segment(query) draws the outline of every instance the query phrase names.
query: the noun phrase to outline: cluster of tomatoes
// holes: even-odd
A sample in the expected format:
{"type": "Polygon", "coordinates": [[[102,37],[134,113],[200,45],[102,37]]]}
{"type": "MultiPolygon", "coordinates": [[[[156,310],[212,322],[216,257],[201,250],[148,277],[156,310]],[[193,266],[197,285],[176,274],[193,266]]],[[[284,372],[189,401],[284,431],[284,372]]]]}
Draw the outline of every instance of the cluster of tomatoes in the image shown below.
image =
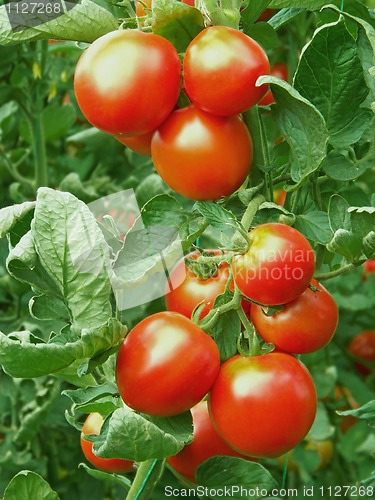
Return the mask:
{"type": "Polygon", "coordinates": [[[194,251],[176,265],[170,274],[170,283],[181,283],[166,294],[166,310],[145,318],[132,329],[119,350],[116,369],[116,378],[119,392],[125,404],[133,410],[161,417],[173,416],[191,408],[193,419],[193,441],[175,456],[167,459],[172,468],[185,478],[194,481],[196,468],[205,460],[216,455],[230,455],[252,460],[278,457],[292,449],[305,438],[315,418],[317,399],[313,380],[307,369],[294,354],[311,352],[324,346],[330,341],[336,328],[338,317],[337,307],[333,298],[325,288],[312,278],[315,267],[314,253],[306,238],[291,226],[268,222],[249,231],[249,249],[243,254],[236,255],[229,260],[228,254],[215,250],[203,252],[205,257],[213,257],[214,266],[200,265],[201,252],[194,251]],[[248,314],[259,335],[265,342],[274,344],[275,350],[262,354],[260,350],[254,355],[238,354],[221,363],[218,348],[211,336],[200,328],[199,323],[215,307],[215,300],[219,295],[240,289],[244,302],[251,305],[248,314]],[[198,324],[192,320],[198,307],[198,324]],[[221,254],[222,262],[216,262],[221,254]]]}
{"type": "Polygon", "coordinates": [[[120,30],[106,34],[92,43],[79,60],[75,71],[74,86],[78,105],[88,121],[96,127],[114,136],[130,148],[152,156],[156,170],[168,186],[181,195],[196,200],[215,200],[231,194],[241,186],[248,175],[252,160],[253,148],[250,134],[240,114],[256,104],[264,97],[268,89],[268,85],[256,86],[256,82],[259,77],[270,73],[270,66],[266,53],[256,41],[240,31],[223,26],[210,26],[199,33],[187,47],[182,63],[175,47],[163,37],[135,29],[120,30]],[[178,100],[182,93],[191,103],[179,109],[178,100]]]}

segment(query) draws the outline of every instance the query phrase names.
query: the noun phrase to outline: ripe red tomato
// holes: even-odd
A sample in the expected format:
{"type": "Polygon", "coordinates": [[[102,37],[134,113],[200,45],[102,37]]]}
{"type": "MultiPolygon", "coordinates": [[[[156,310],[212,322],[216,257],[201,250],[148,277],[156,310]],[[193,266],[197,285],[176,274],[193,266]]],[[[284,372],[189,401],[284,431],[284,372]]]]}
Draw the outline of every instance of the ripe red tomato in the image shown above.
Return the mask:
{"type": "Polygon", "coordinates": [[[83,54],[77,64],[74,79],[74,87],[78,104],[88,121],[97,128],[114,135],[133,136],[144,134],[154,129],[162,123],[174,108],[178,98],[180,89],[180,63],[177,51],[170,42],[160,36],[135,30],[126,29],[112,32],[97,39],[83,54]]]}
{"type": "Polygon", "coordinates": [[[103,417],[98,413],[90,413],[86,419],[81,432],[80,442],[82,450],[87,460],[98,469],[108,472],[123,473],[131,472],[135,469],[133,461],[115,458],[101,458],[94,454],[93,449],[93,443],[84,439],[84,436],[93,434],[98,436],[103,423],[103,417]]]}
{"type": "Polygon", "coordinates": [[[128,137],[116,136],[117,141],[118,140],[127,147],[133,151],[147,156],[151,156],[151,141],[154,133],[154,129],[148,133],[137,136],[128,137]]]}
{"type": "Polygon", "coordinates": [[[245,296],[260,304],[273,305],[284,304],[295,299],[305,291],[311,280],[315,269],[315,260],[314,253],[307,239],[294,228],[280,223],[267,223],[256,227],[249,233],[250,243],[250,249],[244,254],[233,257],[232,266],[234,279],[238,287],[245,296]]]}
{"type": "MultiPolygon", "coordinates": [[[[375,335],[375,331],[363,331],[352,338],[349,344],[348,349],[351,354],[356,357],[365,361],[375,363],[375,335]]],[[[367,375],[372,372],[368,367],[360,363],[356,363],[356,366],[359,371],[365,375],[367,375]]]]}
{"type": "Polygon", "coordinates": [[[116,372],[116,378],[119,391],[122,398],[127,405],[135,410],[157,416],[170,416],[178,414],[189,409],[199,402],[207,393],[212,385],[219,370],[220,358],[219,352],[215,342],[194,323],[183,315],[173,312],[160,312],[148,317],[135,326],[125,339],[118,353],[116,372]]]}
{"type": "Polygon", "coordinates": [[[152,0],[144,0],[140,1],[136,1],[135,5],[136,9],[136,16],[139,17],[145,16],[147,15],[147,11],[145,7],[146,6],[151,9],[152,7],[152,0]]]}
{"type": "Polygon", "coordinates": [[[284,305],[283,309],[270,316],[266,316],[262,306],[253,304],[251,310],[251,319],[260,336],[267,342],[272,343],[280,350],[298,354],[313,352],[325,346],[333,338],[338,322],[338,308],[332,295],[320,284],[316,280],[312,280],[312,284],[319,290],[315,292],[308,288],[294,300],[284,305]]]}
{"type": "MultiPolygon", "coordinates": [[[[191,319],[193,311],[198,304],[204,302],[205,306],[201,312],[199,318],[202,319],[207,315],[212,308],[216,297],[224,292],[229,278],[229,263],[223,262],[218,268],[214,268],[213,274],[206,277],[198,277],[185,263],[185,259],[196,260],[202,253],[198,251],[194,251],[187,255],[177,263],[170,273],[168,283],[165,299],[167,310],[178,312],[191,319]],[[174,287],[170,290],[169,283],[174,287]]],[[[217,255],[222,253],[218,250],[205,250],[205,253],[217,255]]]]}
{"type": "Polygon", "coordinates": [[[258,457],[277,457],[295,447],[307,434],[315,418],[317,401],[314,383],[310,374],[304,365],[292,355],[278,352],[249,357],[237,355],[223,363],[209,395],[209,411],[216,429],[226,442],[237,451],[246,455],[258,457]]]}
{"type": "Polygon", "coordinates": [[[193,420],[193,441],[184,447],[180,452],[173,456],[169,457],[167,461],[173,469],[190,481],[195,483],[195,473],[198,466],[205,461],[214,456],[233,456],[250,460],[252,459],[240,454],[230,447],[220,436],[216,431],[210,418],[207,405],[207,401],[202,401],[191,409],[193,420]]]}
{"type": "Polygon", "coordinates": [[[214,116],[191,105],[173,112],[168,118],[156,131],[153,137],[151,146],[153,162],[159,174],[167,185],[181,195],[196,200],[215,200],[233,193],[239,188],[246,178],[249,172],[253,153],[251,137],[243,121],[239,116],[222,117],[214,116]]]}
{"type": "Polygon", "coordinates": [[[269,74],[270,70],[269,62],[266,54],[257,42],[240,31],[224,26],[212,26],[199,33],[192,41],[187,48],[183,62],[184,84],[187,95],[196,106],[215,115],[226,116],[238,114],[253,106],[263,97],[267,90],[267,84],[256,88],[255,84],[259,76],[269,74]]]}
{"type": "MultiPolygon", "coordinates": [[[[288,81],[288,70],[287,66],[283,63],[279,62],[280,63],[275,63],[271,68],[270,74],[282,80],[287,81],[288,81]]],[[[259,101],[259,105],[263,106],[272,104],[275,100],[274,98],[271,90],[269,90],[265,96],[259,101]]]]}

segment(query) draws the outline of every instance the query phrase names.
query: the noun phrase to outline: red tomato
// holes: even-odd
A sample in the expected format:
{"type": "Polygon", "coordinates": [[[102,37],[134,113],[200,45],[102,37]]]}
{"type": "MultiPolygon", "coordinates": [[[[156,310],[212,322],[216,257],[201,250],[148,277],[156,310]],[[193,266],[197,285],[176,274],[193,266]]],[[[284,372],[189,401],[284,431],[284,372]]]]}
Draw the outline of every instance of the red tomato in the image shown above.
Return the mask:
{"type": "Polygon", "coordinates": [[[338,308],[331,294],[320,284],[315,279],[311,283],[319,290],[315,292],[308,288],[294,300],[284,305],[283,309],[270,316],[266,315],[263,307],[253,304],[251,310],[251,319],[260,336],[268,343],[273,343],[275,347],[282,351],[301,354],[316,351],[329,343],[335,332],[338,321],[338,308]]]}
{"type": "Polygon", "coordinates": [[[362,278],[363,282],[364,281],[366,280],[368,275],[374,273],[375,273],[375,259],[368,259],[363,265],[364,272],[362,278]]]}
{"type": "Polygon", "coordinates": [[[195,6],[195,0],[182,0],[182,3],[187,4],[185,5],[195,6]]]}
{"type": "Polygon", "coordinates": [[[81,448],[87,460],[98,469],[108,472],[123,473],[134,471],[134,461],[115,458],[101,458],[94,454],[93,449],[93,443],[84,439],[84,436],[91,435],[99,435],[103,422],[102,416],[98,413],[90,413],[87,418],[83,426],[80,439],[81,448]]]}
{"type": "MultiPolygon", "coordinates": [[[[352,338],[349,344],[348,349],[351,354],[356,357],[365,361],[375,363],[375,331],[363,331],[352,338]]],[[[356,363],[357,369],[366,376],[372,371],[368,367],[360,363],[356,363]]]]}
{"type": "Polygon", "coordinates": [[[159,174],[167,185],[181,195],[196,200],[215,200],[231,194],[241,186],[249,173],[253,151],[251,137],[242,119],[238,116],[222,117],[214,116],[191,105],[173,112],[154,134],[151,145],[153,162],[159,174]]]}
{"type": "Polygon", "coordinates": [[[265,9],[263,13],[261,14],[257,20],[258,22],[263,21],[268,21],[276,12],[276,10],[272,9],[265,9]]]}
{"type": "Polygon", "coordinates": [[[135,410],[157,416],[170,416],[178,414],[189,409],[199,402],[207,393],[212,385],[218,372],[220,363],[220,355],[215,342],[194,323],[183,315],[173,312],[160,312],[148,317],[135,326],[127,336],[118,353],[116,372],[117,385],[121,396],[125,403],[135,410]]]}
{"type": "Polygon", "coordinates": [[[195,473],[198,466],[205,461],[214,456],[233,456],[250,460],[250,458],[240,454],[230,447],[220,436],[216,431],[210,418],[207,405],[207,401],[202,401],[191,409],[193,420],[193,441],[187,445],[177,454],[168,458],[168,462],[172,467],[176,471],[190,481],[195,483],[195,473]]]}
{"type": "Polygon", "coordinates": [[[152,131],[138,136],[127,137],[125,138],[121,136],[116,136],[117,141],[118,140],[127,147],[133,151],[147,156],[151,156],[151,142],[154,132],[152,131]]]}
{"type": "Polygon", "coordinates": [[[310,374],[304,365],[292,355],[278,352],[252,357],[235,356],[223,363],[209,395],[209,411],[216,429],[226,442],[237,451],[246,455],[258,457],[277,457],[295,447],[307,434],[315,418],[317,401],[314,383],[310,374]]]}
{"type": "Polygon", "coordinates": [[[88,121],[97,128],[114,135],[132,136],[141,135],[151,131],[161,124],[175,107],[180,92],[180,64],[177,51],[170,42],[160,36],[135,30],[126,29],[109,33],[96,40],[83,54],[77,64],[74,80],[74,87],[78,104],[88,121]]]}
{"type": "MultiPolygon", "coordinates": [[[[271,69],[270,74],[282,80],[287,81],[288,81],[288,70],[287,66],[283,63],[275,63],[275,65],[271,67],[271,69]]],[[[275,100],[274,98],[271,90],[269,90],[267,94],[259,101],[259,105],[263,106],[272,104],[275,100]]]]}
{"type": "Polygon", "coordinates": [[[212,26],[199,33],[192,41],[187,48],[183,62],[184,84],[187,95],[196,106],[215,115],[226,116],[238,114],[255,105],[266,93],[268,86],[256,87],[255,83],[259,76],[269,74],[270,70],[269,62],[266,54],[257,42],[240,31],[224,26],[212,26]]]}
{"type": "Polygon", "coordinates": [[[312,278],[315,267],[315,260],[314,253],[309,243],[304,236],[292,227],[278,223],[267,223],[256,227],[249,233],[250,243],[250,248],[245,254],[234,257],[232,263],[234,279],[238,287],[245,296],[260,304],[273,305],[284,304],[295,299],[306,290],[312,278]]]}
{"type": "MultiPolygon", "coordinates": [[[[178,312],[191,319],[193,311],[198,304],[204,302],[205,306],[202,310],[199,318],[203,319],[212,308],[216,297],[224,292],[229,278],[229,267],[228,263],[224,262],[216,269],[213,274],[205,278],[197,276],[189,267],[185,265],[185,259],[196,260],[202,253],[198,251],[194,251],[187,255],[177,263],[170,273],[168,283],[165,299],[167,310],[178,312]],[[170,290],[169,284],[174,288],[170,290]]],[[[219,255],[222,253],[218,250],[204,250],[209,254],[219,255]]]]}

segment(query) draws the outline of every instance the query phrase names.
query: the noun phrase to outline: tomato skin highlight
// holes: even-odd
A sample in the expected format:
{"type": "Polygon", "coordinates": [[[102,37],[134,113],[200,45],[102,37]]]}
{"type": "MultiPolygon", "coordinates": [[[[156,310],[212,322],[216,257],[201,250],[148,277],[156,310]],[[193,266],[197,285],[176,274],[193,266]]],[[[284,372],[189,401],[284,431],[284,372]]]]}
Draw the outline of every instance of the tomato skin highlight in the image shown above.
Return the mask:
{"type": "Polygon", "coordinates": [[[172,44],[161,36],[128,29],[111,32],[95,40],[82,55],[77,64],[74,77],[74,88],[78,104],[87,120],[97,128],[113,135],[133,136],[145,134],[159,126],[167,117],[175,106],[179,95],[181,69],[178,53],[172,44]]]}
{"type": "Polygon", "coordinates": [[[169,457],[167,461],[172,468],[191,482],[196,482],[195,477],[196,470],[199,465],[210,458],[216,456],[232,456],[249,460],[256,460],[238,453],[225,442],[216,431],[209,415],[207,401],[202,401],[191,409],[193,420],[193,441],[184,447],[180,452],[173,456],[169,457]]]}
{"type": "Polygon", "coordinates": [[[295,299],[306,290],[313,276],[315,268],[315,258],[313,250],[305,237],[294,228],[280,223],[266,223],[256,227],[249,233],[250,243],[250,249],[244,254],[233,257],[232,266],[234,279],[238,287],[245,296],[256,302],[267,305],[275,305],[284,304],[295,299]]]}
{"type": "MultiPolygon", "coordinates": [[[[167,310],[180,313],[189,318],[191,317],[195,307],[203,301],[205,305],[200,314],[199,319],[203,319],[209,312],[212,308],[216,297],[224,292],[229,278],[229,265],[225,262],[221,263],[215,275],[205,279],[199,277],[185,265],[185,259],[189,259],[196,260],[202,253],[198,251],[193,251],[187,255],[177,263],[171,271],[169,277],[169,281],[174,285],[180,284],[166,293],[165,298],[166,306],[167,310]]],[[[223,253],[216,250],[205,250],[206,253],[218,255],[223,253]]]]}
{"type": "Polygon", "coordinates": [[[263,356],[247,357],[237,355],[223,363],[209,395],[209,411],[216,430],[228,444],[242,454],[262,458],[275,458],[294,448],[307,434],[315,418],[317,402],[315,387],[311,375],[303,364],[292,355],[278,352],[261,355],[263,356]]]}
{"type": "Polygon", "coordinates": [[[219,370],[220,362],[219,351],[214,341],[193,322],[181,314],[167,311],[154,314],[144,319],[133,328],[125,339],[118,353],[116,369],[116,378],[119,392],[123,400],[127,405],[135,410],[157,416],[172,416],[183,412],[194,406],[206,395],[213,383],[219,370]]]}
{"type": "MultiPolygon", "coordinates": [[[[374,363],[374,369],[375,367],[375,331],[367,330],[357,334],[357,335],[352,338],[348,346],[349,352],[354,356],[365,361],[374,363]]],[[[371,373],[371,369],[357,361],[356,366],[359,372],[360,372],[364,375],[367,375],[371,373]]]]}
{"type": "Polygon", "coordinates": [[[221,116],[228,116],[241,113],[253,106],[263,97],[268,89],[267,85],[256,87],[255,83],[260,76],[269,74],[270,66],[266,53],[256,41],[238,30],[223,26],[211,26],[199,33],[191,42],[186,51],[183,63],[184,85],[187,95],[194,104],[201,109],[213,114],[221,116]]]}
{"type": "Polygon", "coordinates": [[[90,413],[86,419],[82,429],[80,440],[81,448],[87,460],[97,468],[103,471],[117,473],[127,473],[135,470],[134,461],[115,458],[102,458],[94,454],[93,449],[93,443],[84,439],[84,436],[92,434],[99,435],[103,422],[102,416],[98,413],[94,412],[95,413],[90,413]]]}
{"type": "Polygon", "coordinates": [[[176,192],[188,198],[196,200],[215,200],[230,195],[240,187],[248,175],[253,155],[253,150],[251,137],[246,126],[240,117],[236,115],[228,117],[218,117],[205,112],[192,105],[190,105],[172,113],[167,119],[156,131],[153,137],[151,145],[152,158],[157,171],[166,184],[176,192]]]}
{"type": "Polygon", "coordinates": [[[331,294],[320,284],[316,280],[312,280],[312,285],[317,288],[317,292],[312,291],[309,287],[299,296],[294,300],[284,305],[283,309],[270,316],[265,315],[262,306],[253,304],[251,310],[251,319],[260,336],[267,342],[274,344],[276,348],[286,352],[302,354],[313,352],[327,345],[334,335],[338,321],[338,308],[331,294]]]}

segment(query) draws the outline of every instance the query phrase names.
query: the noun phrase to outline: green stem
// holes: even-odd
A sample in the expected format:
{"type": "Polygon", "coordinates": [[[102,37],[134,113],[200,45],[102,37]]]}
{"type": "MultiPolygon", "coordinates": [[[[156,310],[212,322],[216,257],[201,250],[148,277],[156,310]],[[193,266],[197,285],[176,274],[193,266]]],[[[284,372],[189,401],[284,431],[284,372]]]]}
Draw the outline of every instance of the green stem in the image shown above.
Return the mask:
{"type": "Polygon", "coordinates": [[[4,165],[16,181],[17,181],[24,185],[30,186],[32,187],[33,185],[31,181],[19,173],[16,165],[12,163],[4,152],[0,148],[0,156],[4,163],[4,165]]]}
{"type": "Polygon", "coordinates": [[[155,487],[162,474],[164,468],[165,460],[150,459],[145,461],[140,464],[131,487],[126,498],[128,500],[146,500],[150,498],[155,487]]]}
{"type": "Polygon", "coordinates": [[[257,212],[261,204],[265,201],[265,197],[261,194],[257,194],[250,202],[241,220],[241,224],[245,231],[248,231],[255,215],[257,212]]]}
{"type": "Polygon", "coordinates": [[[212,309],[204,318],[199,324],[200,328],[208,331],[216,321],[219,315],[234,309],[239,309],[241,301],[242,294],[236,287],[233,298],[228,302],[218,307],[212,309]]]}
{"type": "Polygon", "coordinates": [[[348,264],[337,269],[338,270],[328,272],[326,273],[319,273],[313,276],[316,280],[320,281],[333,278],[345,273],[349,272],[353,270],[363,264],[364,261],[359,261],[358,263],[352,264],[348,264]]]}
{"type": "Polygon", "coordinates": [[[260,354],[260,347],[259,340],[253,325],[252,324],[241,307],[237,309],[240,320],[244,327],[248,335],[248,339],[249,345],[248,353],[242,352],[243,355],[256,356],[260,354]]]}
{"type": "Polygon", "coordinates": [[[34,118],[31,125],[34,160],[35,174],[36,186],[37,188],[41,187],[48,186],[48,174],[47,163],[46,148],[44,132],[41,114],[39,112],[34,118]]]}

